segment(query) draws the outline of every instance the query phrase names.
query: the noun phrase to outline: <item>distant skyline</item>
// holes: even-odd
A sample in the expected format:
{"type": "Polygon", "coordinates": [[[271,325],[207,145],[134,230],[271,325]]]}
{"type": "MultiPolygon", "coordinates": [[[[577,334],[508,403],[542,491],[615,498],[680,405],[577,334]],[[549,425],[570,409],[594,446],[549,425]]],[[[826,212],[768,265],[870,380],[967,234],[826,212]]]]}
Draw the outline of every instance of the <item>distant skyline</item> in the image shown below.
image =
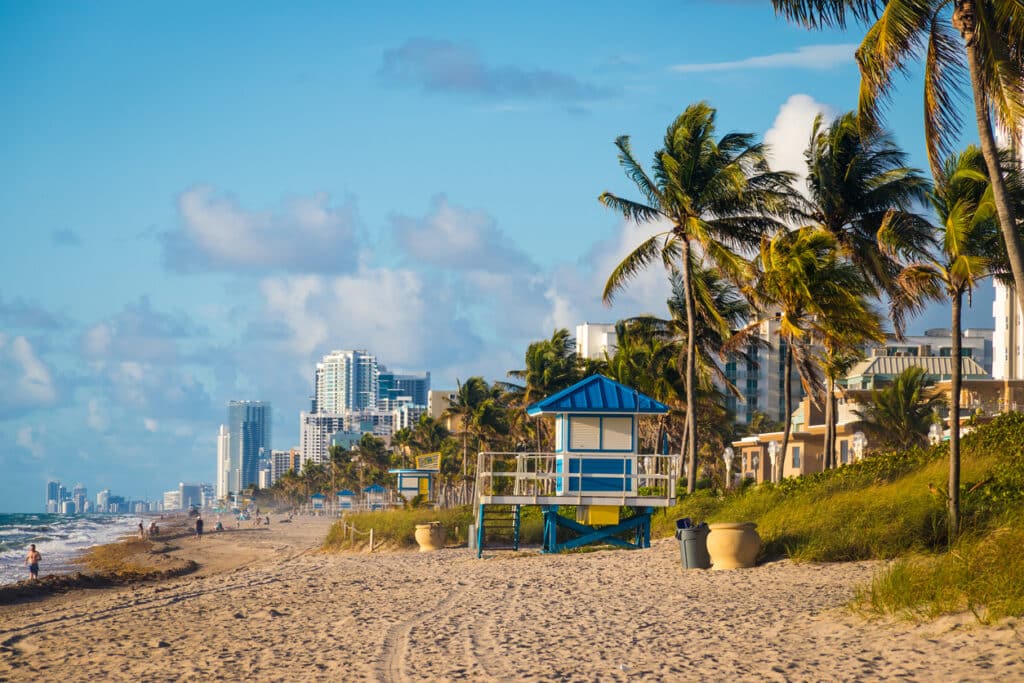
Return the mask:
{"type": "MultiPolygon", "coordinates": [[[[606,309],[599,297],[609,270],[651,230],[626,224],[595,200],[605,190],[636,197],[615,156],[614,138],[627,133],[645,166],[672,119],[691,103],[705,99],[718,110],[719,132],[756,132],[774,147],[774,164],[799,172],[811,120],[818,111],[834,114],[856,107],[858,73],[852,54],[861,36],[855,31],[809,32],[776,19],[767,1],[523,4],[313,3],[291,6],[256,3],[0,3],[0,127],[0,202],[4,206],[0,285],[0,511],[33,511],[49,478],[81,480],[134,497],[155,495],[177,481],[215,481],[217,431],[230,399],[272,402],[274,449],[298,444],[299,412],[308,406],[315,362],[331,349],[367,349],[395,373],[431,371],[433,388],[449,388],[473,374],[496,380],[522,365],[526,346],[560,328],[665,310],[665,275],[649,269],[606,309]]],[[[890,104],[887,122],[915,165],[925,170],[920,79],[911,74],[890,104]]],[[[991,287],[985,284],[965,316],[967,326],[991,327],[991,287]]],[[[935,308],[911,323],[910,331],[948,326],[946,309],[935,308]]]]}

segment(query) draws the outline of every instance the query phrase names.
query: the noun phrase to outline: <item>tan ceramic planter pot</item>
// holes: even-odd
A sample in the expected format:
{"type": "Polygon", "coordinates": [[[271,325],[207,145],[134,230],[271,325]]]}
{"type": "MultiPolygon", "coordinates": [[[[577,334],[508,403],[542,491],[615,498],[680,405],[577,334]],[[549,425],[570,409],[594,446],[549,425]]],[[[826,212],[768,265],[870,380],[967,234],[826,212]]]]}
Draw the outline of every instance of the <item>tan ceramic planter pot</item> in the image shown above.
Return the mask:
{"type": "Polygon", "coordinates": [[[707,548],[712,564],[712,569],[718,570],[753,567],[761,545],[761,540],[756,531],[756,524],[749,522],[741,523],[717,523],[709,525],[710,532],[707,538],[707,548]]]}
{"type": "Polygon", "coordinates": [[[446,531],[439,521],[429,523],[416,525],[415,533],[414,535],[419,547],[420,552],[425,552],[437,550],[443,548],[446,540],[446,531]]]}

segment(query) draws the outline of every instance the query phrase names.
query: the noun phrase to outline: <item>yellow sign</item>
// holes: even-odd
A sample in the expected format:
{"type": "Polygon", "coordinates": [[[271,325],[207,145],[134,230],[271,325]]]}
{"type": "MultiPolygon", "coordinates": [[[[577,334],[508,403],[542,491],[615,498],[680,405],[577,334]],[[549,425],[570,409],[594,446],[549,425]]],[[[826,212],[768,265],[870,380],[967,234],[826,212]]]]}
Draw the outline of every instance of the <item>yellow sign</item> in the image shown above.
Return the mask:
{"type": "Polygon", "coordinates": [[[435,452],[416,457],[416,469],[440,471],[441,452],[435,452]]]}

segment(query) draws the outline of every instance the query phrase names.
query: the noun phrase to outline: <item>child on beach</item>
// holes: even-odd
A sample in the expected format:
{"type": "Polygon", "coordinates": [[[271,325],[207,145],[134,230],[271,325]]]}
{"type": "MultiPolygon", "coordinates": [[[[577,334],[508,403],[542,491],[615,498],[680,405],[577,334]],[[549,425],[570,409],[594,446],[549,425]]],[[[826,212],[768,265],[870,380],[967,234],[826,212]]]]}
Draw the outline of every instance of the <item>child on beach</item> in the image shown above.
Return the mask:
{"type": "Polygon", "coordinates": [[[36,545],[31,543],[30,549],[27,555],[25,563],[28,565],[31,580],[38,580],[39,563],[42,557],[40,553],[36,549],[36,545]]]}

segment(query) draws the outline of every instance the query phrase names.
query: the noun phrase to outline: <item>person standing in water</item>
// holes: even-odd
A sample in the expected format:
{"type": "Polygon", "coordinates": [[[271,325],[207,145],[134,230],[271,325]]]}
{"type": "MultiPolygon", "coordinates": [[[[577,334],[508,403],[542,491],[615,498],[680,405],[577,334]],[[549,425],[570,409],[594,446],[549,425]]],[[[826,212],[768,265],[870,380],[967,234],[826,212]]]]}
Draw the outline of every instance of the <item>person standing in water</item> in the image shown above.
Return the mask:
{"type": "Polygon", "coordinates": [[[42,558],[41,554],[36,549],[36,545],[31,543],[25,562],[29,569],[31,580],[38,580],[39,563],[42,558]]]}

